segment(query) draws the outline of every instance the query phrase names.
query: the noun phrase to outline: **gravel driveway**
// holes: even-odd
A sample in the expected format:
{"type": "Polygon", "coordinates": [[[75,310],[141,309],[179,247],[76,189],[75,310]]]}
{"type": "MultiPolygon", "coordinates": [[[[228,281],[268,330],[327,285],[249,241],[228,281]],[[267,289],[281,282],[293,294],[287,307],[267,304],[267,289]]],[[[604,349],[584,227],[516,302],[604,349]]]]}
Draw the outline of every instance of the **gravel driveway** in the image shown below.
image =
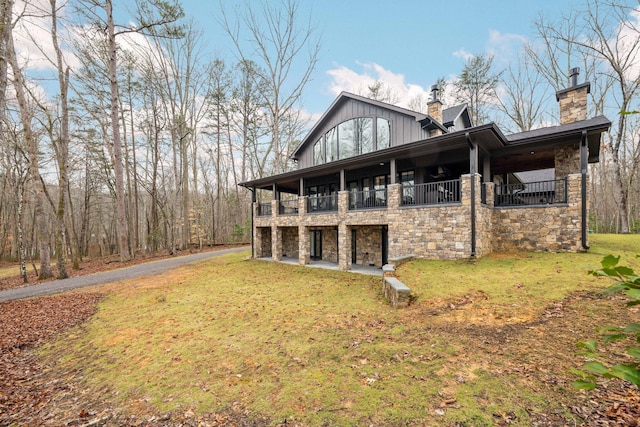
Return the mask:
{"type": "Polygon", "coordinates": [[[90,286],[109,283],[137,277],[161,274],[169,269],[188,263],[222,255],[249,250],[247,247],[234,248],[164,259],[136,265],[111,271],[104,272],[58,280],[51,281],[31,286],[0,291],[0,302],[59,293],[74,289],[90,286]]]}

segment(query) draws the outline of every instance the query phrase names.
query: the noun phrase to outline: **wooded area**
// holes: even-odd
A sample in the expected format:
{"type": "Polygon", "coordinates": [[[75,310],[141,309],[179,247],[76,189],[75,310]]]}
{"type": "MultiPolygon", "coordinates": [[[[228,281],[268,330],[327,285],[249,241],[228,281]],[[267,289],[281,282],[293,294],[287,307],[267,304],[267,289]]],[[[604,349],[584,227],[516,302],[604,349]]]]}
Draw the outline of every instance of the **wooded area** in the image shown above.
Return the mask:
{"type": "MultiPolygon", "coordinates": [[[[251,3],[240,12],[225,9],[223,2],[211,8],[212,16],[236,48],[227,58],[205,55],[202,31],[185,16],[178,2],[151,0],[137,2],[135,7],[110,0],[39,0],[35,2],[0,0],[1,32],[0,65],[0,259],[21,260],[26,279],[26,263],[38,260],[40,277],[52,276],[50,257],[56,259],[56,277],[65,277],[68,260],[76,269],[83,258],[118,254],[122,260],[148,253],[184,250],[194,246],[250,241],[250,193],[237,183],[294,168],[289,158],[309,126],[300,100],[322,51],[311,17],[302,16],[295,1],[251,3]],[[47,64],[34,66],[19,49],[26,41],[38,47],[47,64]]],[[[447,82],[453,100],[468,102],[476,119],[495,121],[509,130],[522,131],[558,121],[554,91],[567,87],[570,68],[580,66],[585,79],[591,81],[590,115],[606,114],[615,124],[606,138],[600,163],[591,168],[590,229],[599,232],[638,232],[640,228],[640,124],[636,113],[640,83],[640,26],[636,6],[599,0],[588,0],[579,8],[555,20],[542,16],[534,23],[539,37],[525,46],[521,59],[505,70],[497,70],[489,53],[472,57],[455,81],[447,82]]],[[[364,94],[388,101],[397,101],[381,81],[364,94]]],[[[423,101],[412,100],[410,107],[421,110],[423,101]]]]}

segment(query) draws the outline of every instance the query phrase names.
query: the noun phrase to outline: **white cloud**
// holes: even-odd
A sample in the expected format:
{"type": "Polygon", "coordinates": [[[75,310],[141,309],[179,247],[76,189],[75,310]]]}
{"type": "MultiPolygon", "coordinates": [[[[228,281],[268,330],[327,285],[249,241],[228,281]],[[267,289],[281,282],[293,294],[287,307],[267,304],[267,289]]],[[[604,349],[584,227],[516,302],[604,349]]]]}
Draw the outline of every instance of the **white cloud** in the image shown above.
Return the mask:
{"type": "Polygon", "coordinates": [[[456,51],[454,51],[452,55],[455,57],[461,58],[467,61],[473,57],[474,55],[470,53],[463,48],[456,51]]]}
{"type": "Polygon", "coordinates": [[[387,69],[376,63],[358,63],[362,69],[359,73],[345,66],[338,66],[326,72],[332,79],[329,88],[330,92],[336,96],[343,91],[364,95],[368,93],[368,87],[379,81],[383,82],[385,90],[387,90],[399,101],[394,104],[408,108],[412,101],[420,97],[424,100],[429,99],[429,95],[428,90],[419,85],[406,82],[404,75],[387,69]]]}
{"type": "Polygon", "coordinates": [[[517,60],[518,55],[522,48],[523,44],[527,42],[527,38],[523,35],[510,33],[502,33],[496,30],[490,30],[486,51],[490,54],[494,56],[494,63],[500,67],[507,66],[515,60],[517,60]]]}
{"type": "MultiPolygon", "coordinates": [[[[20,65],[34,71],[48,71],[54,68],[51,62],[55,60],[55,53],[51,37],[50,3],[46,0],[16,0],[14,7],[14,21],[18,14],[22,15],[14,29],[14,42],[20,65]]],[[[66,14],[67,4],[58,11],[58,37],[61,43],[67,34],[62,23],[66,14]]],[[[63,55],[67,64],[73,67],[79,63],[71,51],[63,48],[63,55]]]]}
{"type": "Polygon", "coordinates": [[[619,33],[617,40],[610,40],[608,44],[621,53],[617,57],[629,58],[628,67],[625,71],[625,78],[631,81],[636,80],[640,74],[640,46],[636,44],[640,33],[640,8],[636,8],[630,12],[629,20],[625,22],[621,22],[618,29],[619,33]]]}

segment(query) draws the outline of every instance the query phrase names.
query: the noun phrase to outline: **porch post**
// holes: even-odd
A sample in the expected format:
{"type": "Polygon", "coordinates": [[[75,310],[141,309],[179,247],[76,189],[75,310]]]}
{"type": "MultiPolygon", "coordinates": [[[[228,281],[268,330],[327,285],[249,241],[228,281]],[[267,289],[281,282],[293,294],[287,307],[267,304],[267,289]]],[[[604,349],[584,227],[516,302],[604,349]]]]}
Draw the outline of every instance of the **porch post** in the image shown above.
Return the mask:
{"type": "Polygon", "coordinates": [[[488,154],[484,156],[483,163],[483,182],[489,182],[491,181],[490,162],[490,158],[488,154]]]}
{"type": "Polygon", "coordinates": [[[470,191],[471,201],[470,211],[471,229],[471,257],[476,257],[476,205],[475,182],[475,176],[477,172],[478,155],[477,144],[471,138],[468,131],[465,136],[470,149],[470,173],[471,187],[470,191]]]}
{"type": "Polygon", "coordinates": [[[299,183],[299,196],[303,196],[304,194],[304,178],[300,178],[299,183]]]}
{"type": "Polygon", "coordinates": [[[390,184],[396,184],[397,179],[396,162],[395,158],[392,158],[390,161],[390,184]]]}
{"type": "Polygon", "coordinates": [[[251,202],[252,200],[251,207],[251,259],[256,258],[255,241],[255,220],[256,203],[257,199],[256,194],[256,188],[250,188],[251,194],[251,202]]]}
{"type": "Polygon", "coordinates": [[[340,191],[345,191],[346,189],[346,174],[344,169],[341,169],[340,172],[340,191]]]}

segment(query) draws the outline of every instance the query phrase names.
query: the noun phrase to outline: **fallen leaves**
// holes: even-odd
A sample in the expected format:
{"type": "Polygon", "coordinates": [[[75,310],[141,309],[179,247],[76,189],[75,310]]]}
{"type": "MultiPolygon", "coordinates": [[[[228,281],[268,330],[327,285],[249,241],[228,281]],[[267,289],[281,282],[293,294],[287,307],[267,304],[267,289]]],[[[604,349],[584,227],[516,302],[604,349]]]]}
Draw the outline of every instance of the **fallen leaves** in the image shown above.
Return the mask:
{"type": "MultiPolygon", "coordinates": [[[[90,294],[71,294],[0,303],[0,378],[0,424],[11,423],[18,421],[20,425],[40,425],[40,421],[32,423],[27,418],[51,403],[57,396],[72,391],[69,385],[56,380],[46,379],[47,367],[42,365],[36,356],[29,351],[57,333],[83,321],[93,314],[100,295],[90,294]]],[[[83,409],[78,414],[82,418],[88,417],[88,412],[83,409]]],[[[41,418],[55,418],[50,413],[41,418]]]]}

